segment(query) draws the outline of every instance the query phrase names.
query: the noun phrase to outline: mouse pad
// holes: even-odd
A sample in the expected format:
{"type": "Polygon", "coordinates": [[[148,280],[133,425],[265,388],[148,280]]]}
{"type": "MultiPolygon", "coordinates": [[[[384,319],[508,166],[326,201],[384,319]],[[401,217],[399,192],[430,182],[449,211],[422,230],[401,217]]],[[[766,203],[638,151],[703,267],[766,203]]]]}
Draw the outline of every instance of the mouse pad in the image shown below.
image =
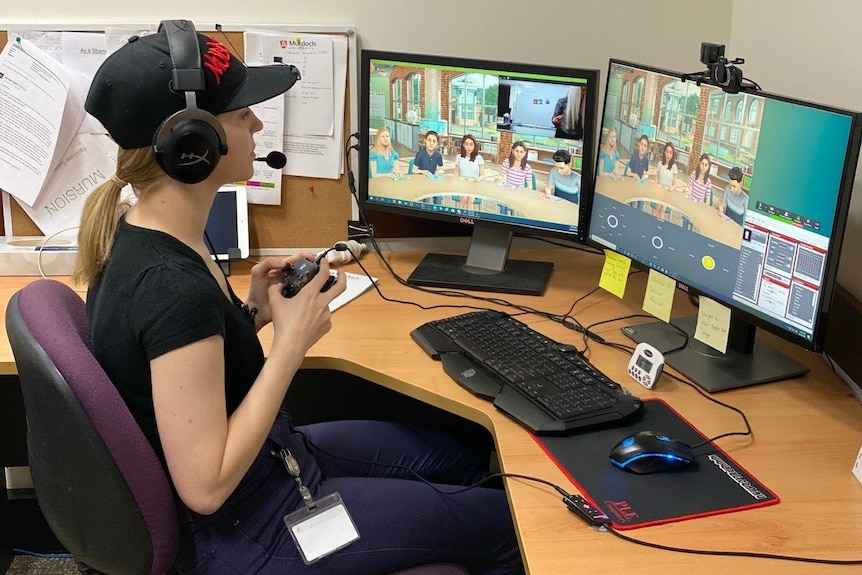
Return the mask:
{"type": "Polygon", "coordinates": [[[622,470],[610,464],[609,454],[619,441],[631,433],[644,430],[658,431],[694,446],[708,439],[661,399],[646,399],[640,413],[621,424],[582,432],[567,436],[533,436],[537,442],[588,499],[608,515],[615,528],[622,530],[771,505],[779,503],[780,499],[717,446],[708,444],[696,449],[696,465],[682,470],[641,475],[622,470]]]}

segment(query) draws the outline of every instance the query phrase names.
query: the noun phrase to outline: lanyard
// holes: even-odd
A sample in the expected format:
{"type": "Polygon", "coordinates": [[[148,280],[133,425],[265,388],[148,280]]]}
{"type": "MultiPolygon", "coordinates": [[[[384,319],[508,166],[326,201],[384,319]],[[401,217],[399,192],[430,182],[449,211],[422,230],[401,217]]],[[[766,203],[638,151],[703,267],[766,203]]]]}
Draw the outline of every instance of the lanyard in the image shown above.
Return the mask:
{"type": "Polygon", "coordinates": [[[300,465],[297,459],[291,453],[288,449],[284,448],[277,452],[273,450],[272,454],[280,457],[289,475],[294,478],[298,486],[299,492],[307,508],[311,508],[314,503],[310,491],[303,483],[300,476],[300,465]]]}

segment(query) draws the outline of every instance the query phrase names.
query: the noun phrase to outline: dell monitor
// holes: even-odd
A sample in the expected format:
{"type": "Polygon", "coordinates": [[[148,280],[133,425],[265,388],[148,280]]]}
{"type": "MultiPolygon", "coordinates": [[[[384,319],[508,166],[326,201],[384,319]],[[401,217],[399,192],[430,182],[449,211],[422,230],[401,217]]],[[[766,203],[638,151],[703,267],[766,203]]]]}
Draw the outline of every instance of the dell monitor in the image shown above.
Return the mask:
{"type": "Polygon", "coordinates": [[[636,342],[647,342],[666,353],[666,361],[709,392],[789,378],[807,373],[808,369],[754,337],[758,326],[811,350],[821,349],[829,311],[860,146],[860,114],[757,91],[750,86],[732,94],[709,84],[683,80],[681,74],[611,59],[602,121],[589,240],[631,258],[636,265],[666,274],[684,291],[712,299],[731,309],[728,348],[723,354],[682,334],[694,334],[696,318],[652,323],[624,327],[623,332],[636,342]]]}
{"type": "Polygon", "coordinates": [[[428,254],[407,280],[416,285],[541,295],[554,264],[507,258],[513,233],[532,234],[586,241],[586,223],[593,186],[594,144],[599,72],[595,70],[365,50],[361,55],[359,195],[364,208],[474,226],[468,254],[428,254]]]}

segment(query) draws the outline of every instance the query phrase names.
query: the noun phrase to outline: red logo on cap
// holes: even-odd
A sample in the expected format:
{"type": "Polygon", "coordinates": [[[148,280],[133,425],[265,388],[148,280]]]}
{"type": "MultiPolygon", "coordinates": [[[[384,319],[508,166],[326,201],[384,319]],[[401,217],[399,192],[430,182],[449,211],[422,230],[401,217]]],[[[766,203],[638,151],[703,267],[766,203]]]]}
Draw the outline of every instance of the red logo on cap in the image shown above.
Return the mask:
{"type": "Polygon", "coordinates": [[[221,78],[225,71],[229,68],[231,55],[225,46],[217,41],[210,39],[207,43],[207,49],[203,57],[204,61],[203,66],[213,74],[217,85],[219,85],[221,78]]]}

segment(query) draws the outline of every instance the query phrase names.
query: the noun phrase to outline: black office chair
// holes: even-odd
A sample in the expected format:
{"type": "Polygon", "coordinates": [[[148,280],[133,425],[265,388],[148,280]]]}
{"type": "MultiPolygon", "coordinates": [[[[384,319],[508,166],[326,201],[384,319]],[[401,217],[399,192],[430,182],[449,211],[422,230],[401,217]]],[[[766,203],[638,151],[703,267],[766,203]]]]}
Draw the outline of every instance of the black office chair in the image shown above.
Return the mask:
{"type": "MultiPolygon", "coordinates": [[[[54,280],[35,280],[15,294],[7,305],[6,326],[21,383],[27,420],[29,464],[36,496],[46,520],[59,541],[74,555],[83,573],[121,575],[163,575],[170,572],[176,556],[178,532],[174,497],[164,469],[116,389],[89,350],[89,327],[83,300],[69,287],[54,280]]],[[[392,575],[469,575],[466,569],[457,565],[441,564],[416,567],[392,575]]]]}

